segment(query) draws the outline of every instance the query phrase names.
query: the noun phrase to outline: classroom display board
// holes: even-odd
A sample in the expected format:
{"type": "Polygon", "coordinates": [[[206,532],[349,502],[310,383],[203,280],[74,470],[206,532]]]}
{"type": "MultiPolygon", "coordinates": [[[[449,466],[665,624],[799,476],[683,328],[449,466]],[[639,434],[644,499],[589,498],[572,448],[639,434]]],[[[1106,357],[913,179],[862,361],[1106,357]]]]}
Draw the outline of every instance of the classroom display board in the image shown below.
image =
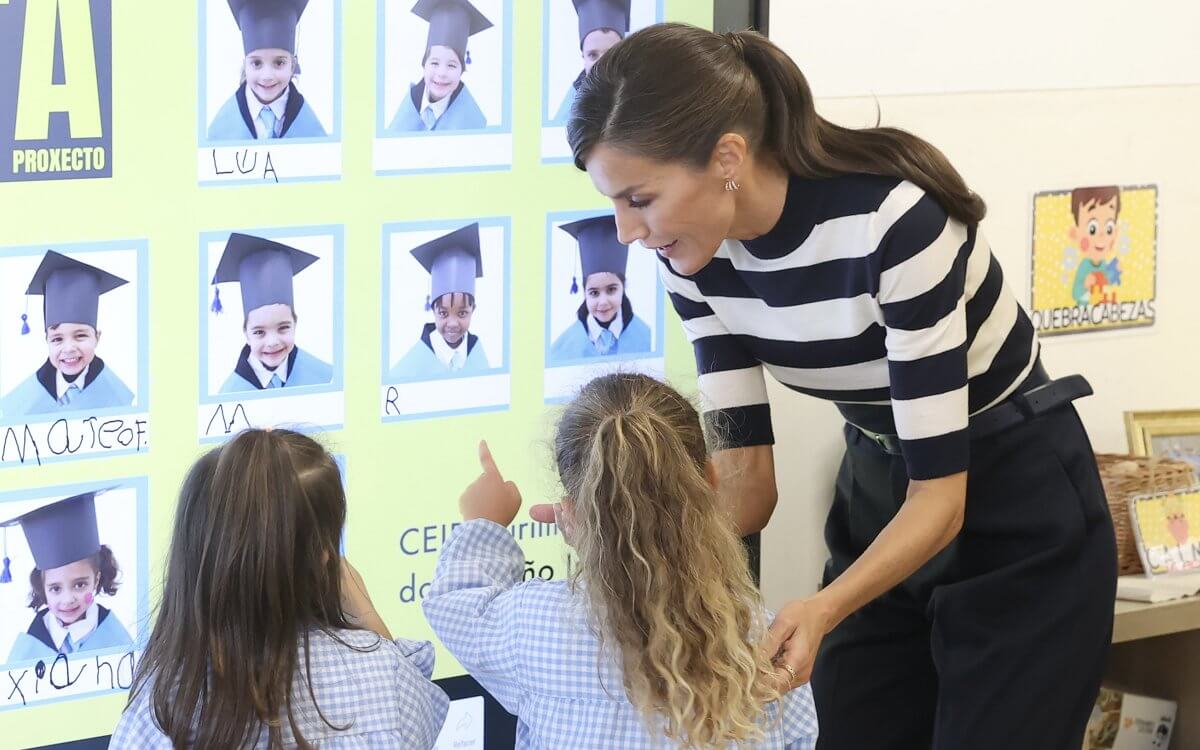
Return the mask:
{"type": "MultiPolygon", "coordinates": [[[[458,518],[457,495],[478,474],[477,441],[487,439],[502,471],[521,486],[527,505],[557,497],[549,445],[556,407],[592,376],[631,369],[684,381],[694,373],[690,349],[668,311],[652,251],[619,243],[611,206],[572,165],[563,127],[581,73],[627,32],[665,19],[711,25],[709,0],[432,0],[185,0],[168,4],[98,0],[0,0],[0,536],[0,718],[4,747],[40,747],[105,736],[114,728],[153,620],[179,482],[201,452],[250,426],[287,426],[309,432],[336,454],[350,500],[343,546],[395,636],[433,639],[420,608],[439,552],[458,518]]],[[[485,737],[484,697],[440,646],[435,674],[455,699],[439,748],[501,747],[485,737]]],[[[510,530],[526,551],[526,576],[565,577],[571,561],[556,529],[521,515],[510,530]]]]}

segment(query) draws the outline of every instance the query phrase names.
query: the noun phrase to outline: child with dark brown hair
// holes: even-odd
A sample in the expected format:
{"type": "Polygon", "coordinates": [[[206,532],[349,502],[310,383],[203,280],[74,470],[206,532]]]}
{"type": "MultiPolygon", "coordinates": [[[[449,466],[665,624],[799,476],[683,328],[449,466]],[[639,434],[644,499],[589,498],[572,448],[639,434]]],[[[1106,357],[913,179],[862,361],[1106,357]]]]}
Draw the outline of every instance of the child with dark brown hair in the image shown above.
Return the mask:
{"type": "Polygon", "coordinates": [[[436,740],[449,705],[446,695],[429,681],[435,659],[431,643],[392,639],[365,590],[362,579],[339,552],[347,504],[339,470],[332,456],[310,438],[290,430],[249,430],[202,457],[189,472],[181,491],[159,612],[150,641],[137,670],[127,706],[110,744],[112,748],[364,748],[431,748],[436,740]]]}

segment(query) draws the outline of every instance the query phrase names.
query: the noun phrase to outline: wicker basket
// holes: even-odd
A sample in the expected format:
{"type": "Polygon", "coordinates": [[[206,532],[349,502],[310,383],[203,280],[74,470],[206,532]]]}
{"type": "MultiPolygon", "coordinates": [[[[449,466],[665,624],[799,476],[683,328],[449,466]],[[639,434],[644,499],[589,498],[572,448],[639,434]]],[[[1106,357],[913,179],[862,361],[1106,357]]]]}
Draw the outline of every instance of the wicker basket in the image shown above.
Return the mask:
{"type": "Polygon", "coordinates": [[[1132,496],[1185,489],[1196,485],[1197,478],[1190,463],[1182,461],[1116,454],[1097,454],[1096,458],[1115,529],[1118,553],[1119,575],[1142,574],[1143,567],[1137,551],[1135,538],[1131,525],[1128,502],[1132,496]]]}

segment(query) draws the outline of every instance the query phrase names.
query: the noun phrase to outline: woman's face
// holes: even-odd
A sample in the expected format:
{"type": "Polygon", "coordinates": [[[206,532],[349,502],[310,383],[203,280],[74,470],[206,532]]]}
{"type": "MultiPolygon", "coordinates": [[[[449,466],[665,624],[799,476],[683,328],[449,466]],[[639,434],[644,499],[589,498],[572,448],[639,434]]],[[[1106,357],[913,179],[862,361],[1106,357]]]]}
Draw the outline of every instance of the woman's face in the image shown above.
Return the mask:
{"type": "Polygon", "coordinates": [[[436,330],[451,347],[457,347],[468,333],[474,310],[474,305],[469,302],[465,294],[455,293],[442,296],[433,306],[435,325],[436,330]]]}
{"type": "Polygon", "coordinates": [[[291,308],[284,304],[271,304],[254,309],[247,315],[246,326],[244,332],[252,354],[268,368],[273,369],[284,363],[288,358],[295,345],[295,321],[291,308]]]}
{"type": "Polygon", "coordinates": [[[68,625],[82,618],[94,600],[98,584],[96,572],[87,558],[64,566],[43,571],[44,593],[49,609],[62,624],[68,625]]]}
{"type": "Polygon", "coordinates": [[[621,309],[624,293],[623,283],[617,275],[608,272],[590,274],[585,281],[585,297],[588,313],[600,323],[608,323],[613,320],[621,309]]]}
{"type": "Polygon", "coordinates": [[[260,49],[253,51],[246,56],[244,64],[245,75],[248,87],[262,104],[269,104],[279,98],[287,88],[293,76],[295,67],[293,55],[284,49],[260,49]]]}
{"type": "Polygon", "coordinates": [[[626,245],[638,241],[667,258],[677,274],[692,275],[707,265],[729,233],[733,221],[735,206],[732,194],[726,191],[716,163],[701,171],[682,164],[659,162],[600,144],[594,148],[586,161],[586,169],[596,189],[613,201],[619,240],[626,245]]]}
{"type": "Polygon", "coordinates": [[[424,80],[427,93],[431,102],[435,102],[453,93],[457,88],[461,79],[463,70],[461,62],[456,52],[450,48],[434,44],[430,49],[424,65],[424,80]]]}
{"type": "Polygon", "coordinates": [[[94,359],[100,333],[90,325],[75,323],[63,323],[47,329],[47,340],[50,364],[66,376],[74,376],[80,374],[94,359]]]}

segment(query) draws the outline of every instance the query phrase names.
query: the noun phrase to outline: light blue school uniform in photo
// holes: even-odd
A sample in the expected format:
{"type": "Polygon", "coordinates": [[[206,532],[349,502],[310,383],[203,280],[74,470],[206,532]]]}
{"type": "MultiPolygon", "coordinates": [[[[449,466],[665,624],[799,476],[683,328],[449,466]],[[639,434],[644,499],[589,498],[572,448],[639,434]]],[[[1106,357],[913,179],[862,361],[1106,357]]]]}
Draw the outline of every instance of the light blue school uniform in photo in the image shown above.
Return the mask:
{"type": "Polygon", "coordinates": [[[92,629],[76,639],[77,628],[60,626],[53,628],[63,638],[57,643],[47,618],[54,618],[45,608],[38,611],[26,632],[19,634],[9,655],[8,663],[39,660],[51,663],[61,654],[71,655],[132,646],[133,639],[117,617],[108,609],[94,602],[91,606],[82,624],[92,629]]]}
{"type": "MultiPolygon", "coordinates": [[[[553,343],[549,358],[552,363],[584,358],[622,355],[636,353],[649,353],[652,349],[651,333],[649,328],[640,318],[633,316],[625,320],[615,335],[613,330],[618,328],[616,319],[606,328],[597,323],[593,317],[587,314],[586,307],[581,307],[577,321],[571,324],[553,343]]],[[[629,306],[625,303],[622,310],[622,318],[629,306]]]]}
{"type": "MultiPolygon", "coordinates": [[[[425,101],[425,84],[423,80],[411,87],[386,131],[394,135],[413,132],[432,131],[477,130],[487,127],[486,118],[465,83],[461,82],[448,99],[433,103],[425,101]]],[[[494,26],[484,15],[467,0],[418,0],[411,12],[429,23],[426,45],[422,59],[426,57],[433,46],[444,47],[454,51],[464,71],[470,62],[467,46],[470,37],[494,26]]]]}
{"type": "Polygon", "coordinates": [[[575,100],[578,86],[583,76],[582,71],[579,75],[568,88],[563,100],[552,122],[565,125],[570,115],[571,109],[575,100]]]}
{"type": "MultiPolygon", "coordinates": [[[[316,256],[269,239],[238,233],[231,233],[212,280],[213,285],[237,282],[240,287],[244,317],[260,307],[271,305],[285,305],[295,311],[293,277],[320,259],[316,256]]],[[[242,348],[234,370],[221,387],[220,394],[326,384],[332,382],[333,370],[331,365],[305,352],[298,346],[293,347],[282,372],[267,370],[263,364],[251,358],[250,347],[246,345],[242,348]]],[[[211,309],[215,315],[224,312],[217,287],[211,309]]]]}
{"type": "Polygon", "coordinates": [[[331,383],[333,376],[333,369],[331,365],[297,347],[293,347],[282,373],[258,372],[250,361],[250,346],[244,346],[234,370],[220,388],[219,393],[224,394],[281,388],[291,388],[310,385],[325,385],[331,383]]]}
{"type": "MultiPolygon", "coordinates": [[[[551,364],[577,359],[651,352],[652,338],[649,327],[640,319],[635,316],[628,296],[624,294],[618,315],[605,326],[588,313],[586,302],[579,306],[575,319],[552,344],[549,359],[551,364]]],[[[581,279],[585,296],[588,279],[595,274],[605,273],[617,276],[624,286],[627,270],[628,246],[620,242],[614,215],[609,214],[585,218],[562,225],[558,228],[574,237],[577,243],[578,260],[582,278],[572,277],[571,294],[578,293],[581,279]]]]}
{"type": "MultiPolygon", "coordinates": [[[[631,8],[631,0],[573,0],[578,19],[578,40],[581,53],[588,34],[600,30],[610,30],[618,33],[622,39],[627,36],[630,28],[631,8]]],[[[563,100],[552,122],[565,124],[586,71],[581,71],[568,88],[563,100]]]]}
{"type": "MultiPolygon", "coordinates": [[[[603,650],[588,621],[586,599],[575,592],[567,580],[522,580],[526,556],[506,528],[480,518],[456,526],[440,555],[431,587],[421,605],[436,635],[462,666],[510,712],[517,716],[517,750],[634,750],[667,748],[662,737],[647,730],[640,713],[624,694],[621,668],[611,653],[603,650]]],[[[780,702],[770,704],[764,709],[763,726],[766,737],[757,748],[813,750],[818,728],[811,690],[806,684],[787,693],[780,702]]]]}
{"type": "Polygon", "coordinates": [[[486,118],[465,84],[460,83],[458,89],[451,95],[448,103],[439,115],[437,104],[425,106],[431,111],[423,116],[419,111],[424,97],[424,81],[414,85],[402,103],[386,132],[393,135],[414,132],[469,130],[484,129],[487,125],[486,118]]]}
{"type": "MultiPolygon", "coordinates": [[[[132,405],[135,395],[104,362],[100,357],[94,357],[84,370],[69,381],[47,360],[31,375],[0,400],[0,416],[6,418],[132,405]]],[[[129,282],[102,269],[49,249],[44,256],[26,290],[26,294],[43,297],[43,321],[46,331],[66,323],[90,326],[95,331],[98,326],[99,301],[102,295],[129,282]]],[[[30,329],[23,317],[22,335],[29,335],[30,329]]]]}
{"type": "Polygon", "coordinates": [[[452,357],[449,363],[439,358],[434,349],[434,337],[440,337],[433,323],[425,325],[421,337],[389,372],[389,380],[410,379],[434,379],[452,374],[483,374],[492,369],[485,354],[481,343],[476,335],[468,333],[466,342],[459,346],[465,346],[465,355],[460,366],[452,357]]]}
{"type": "MultiPolygon", "coordinates": [[[[209,141],[241,141],[258,139],[324,137],[327,133],[293,81],[278,99],[267,105],[262,104],[247,89],[244,81],[225,103],[209,125],[208,136],[209,141]]],[[[244,55],[248,55],[257,50],[282,49],[296,56],[296,27],[309,0],[229,0],[230,9],[242,35],[244,55]]],[[[294,73],[299,73],[298,64],[294,73]]]]}
{"type": "Polygon", "coordinates": [[[325,137],[327,133],[293,81],[281,99],[268,105],[256,101],[251,104],[245,83],[225,102],[208,128],[208,141],[242,141],[259,139],[325,137]],[[264,122],[262,135],[258,131],[256,120],[264,122]],[[269,120],[270,130],[266,124],[269,120]]]}
{"type": "MultiPolygon", "coordinates": [[[[439,301],[446,297],[452,302],[455,295],[462,295],[474,303],[477,278],[484,276],[478,223],[471,223],[410,250],[413,256],[430,275],[430,293],[425,306],[436,314],[439,301]]],[[[389,372],[389,379],[431,379],[452,374],[479,374],[491,369],[478,337],[468,331],[464,342],[456,349],[448,346],[433,323],[426,323],[419,339],[389,372]]]]}
{"type": "Polygon", "coordinates": [[[119,377],[108,368],[100,357],[95,357],[86,370],[70,383],[63,381],[62,395],[58,396],[60,387],[58,371],[47,361],[33,374],[0,400],[0,417],[11,418],[62,412],[91,411],[112,407],[131,406],[134,400],[134,394],[119,377]]]}
{"type": "MultiPolygon", "coordinates": [[[[291,695],[294,716],[306,741],[322,750],[427,750],[433,747],[445,721],[449,703],[448,695],[430,680],[435,663],[432,643],[405,639],[387,640],[369,631],[337,630],[330,633],[314,629],[309,632],[309,648],[306,655],[301,645],[291,695]],[[313,701],[305,675],[306,657],[311,668],[313,701]],[[336,727],[346,727],[341,731],[322,721],[317,709],[336,727]]],[[[160,730],[154,718],[151,697],[152,684],[147,684],[124,711],[110,740],[109,750],[173,750],[172,743],[160,730]]],[[[296,747],[295,737],[286,716],[279,716],[284,747],[296,747]]],[[[268,747],[268,734],[264,726],[250,747],[261,750],[268,747]]]]}
{"type": "MultiPolygon", "coordinates": [[[[93,491],[55,500],[16,517],[0,522],[0,528],[6,536],[10,527],[20,526],[27,542],[36,567],[44,572],[89,559],[101,551],[95,504],[95,498],[103,491],[93,491]]],[[[14,663],[38,659],[51,664],[61,654],[74,654],[128,646],[134,641],[113,612],[94,601],[87,603],[77,594],[74,605],[87,608],[73,623],[63,624],[44,605],[39,609],[25,632],[19,634],[10,652],[8,662],[14,663]]],[[[68,597],[65,603],[72,604],[68,597]]]]}

